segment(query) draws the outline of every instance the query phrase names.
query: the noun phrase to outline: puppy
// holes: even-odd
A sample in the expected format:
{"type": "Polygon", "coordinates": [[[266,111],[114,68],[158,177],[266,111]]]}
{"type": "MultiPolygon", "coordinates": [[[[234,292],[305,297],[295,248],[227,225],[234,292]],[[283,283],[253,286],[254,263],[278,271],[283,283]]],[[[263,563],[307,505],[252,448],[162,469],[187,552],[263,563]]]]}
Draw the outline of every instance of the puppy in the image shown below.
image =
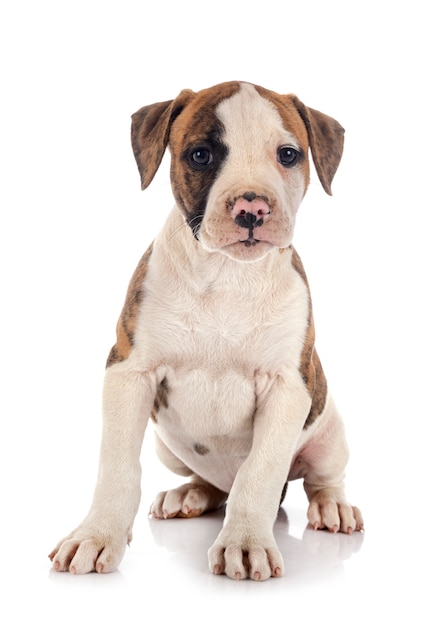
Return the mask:
{"type": "Polygon", "coordinates": [[[228,82],[197,92],[183,90],[176,99],[144,107],[132,116],[132,145],[144,190],[153,179],[168,145],[171,155],[171,183],[176,203],[158,237],[143,256],[131,280],[117,328],[117,340],[108,357],[103,396],[103,429],[99,474],[91,508],[84,521],[49,554],[55,570],[80,574],[92,571],[109,572],[117,568],[129,543],[141,493],[140,449],[149,417],[154,425],[158,457],[170,470],[189,479],[181,487],[158,494],[150,510],[152,518],[193,517],[226,504],[225,523],[208,554],[210,571],[237,579],[261,580],[284,575],[284,562],[273,536],[274,521],[288,481],[301,478],[309,501],[308,519],[313,528],[348,533],[363,530],[362,513],[346,501],[343,482],[348,453],[343,424],[332,400],[316,349],[310,292],[302,263],[292,244],[296,212],[309,186],[309,149],[322,186],[328,194],[343,151],[343,128],[331,117],[305,106],[295,95],[281,95],[246,82],[228,82]]]}

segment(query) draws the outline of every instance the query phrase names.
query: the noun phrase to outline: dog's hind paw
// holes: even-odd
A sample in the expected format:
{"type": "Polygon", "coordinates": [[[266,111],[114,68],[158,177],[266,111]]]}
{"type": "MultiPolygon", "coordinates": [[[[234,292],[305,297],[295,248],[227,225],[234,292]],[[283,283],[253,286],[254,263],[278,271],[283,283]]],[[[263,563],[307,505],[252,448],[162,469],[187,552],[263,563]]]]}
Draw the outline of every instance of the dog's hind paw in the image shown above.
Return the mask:
{"type": "Polygon", "coordinates": [[[346,502],[344,497],[336,495],[335,490],[326,488],[320,491],[311,497],[307,515],[311,525],[315,530],[322,529],[327,529],[332,532],[341,532],[351,534],[355,531],[364,531],[364,523],[362,515],[358,508],[350,505],[346,502]]]}
{"type": "Polygon", "coordinates": [[[157,519],[166,519],[174,517],[190,518],[199,516],[206,511],[216,509],[220,507],[226,499],[227,494],[207,483],[198,483],[190,482],[171,490],[159,493],[156,497],[150,509],[150,516],[157,519]]]}

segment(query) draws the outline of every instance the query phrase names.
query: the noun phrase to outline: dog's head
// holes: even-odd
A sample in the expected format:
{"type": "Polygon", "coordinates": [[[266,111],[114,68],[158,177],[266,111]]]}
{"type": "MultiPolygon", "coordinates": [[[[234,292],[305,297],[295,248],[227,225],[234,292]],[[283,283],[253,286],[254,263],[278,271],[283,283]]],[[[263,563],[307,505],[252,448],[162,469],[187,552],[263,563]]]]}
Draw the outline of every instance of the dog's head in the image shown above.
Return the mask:
{"type": "Polygon", "coordinates": [[[344,130],[334,119],[306,106],[294,95],[281,95],[249,83],[229,82],[196,93],[190,90],[183,90],[175,100],[153,104],[142,108],[132,116],[132,145],[144,189],[149,185],[159,166],[167,145],[171,153],[171,177],[173,194],[194,236],[207,251],[218,251],[238,260],[251,261],[261,258],[271,249],[288,247],[292,240],[296,213],[309,183],[309,147],[320,180],[326,192],[331,195],[331,184],[342,155],[344,130]]]}

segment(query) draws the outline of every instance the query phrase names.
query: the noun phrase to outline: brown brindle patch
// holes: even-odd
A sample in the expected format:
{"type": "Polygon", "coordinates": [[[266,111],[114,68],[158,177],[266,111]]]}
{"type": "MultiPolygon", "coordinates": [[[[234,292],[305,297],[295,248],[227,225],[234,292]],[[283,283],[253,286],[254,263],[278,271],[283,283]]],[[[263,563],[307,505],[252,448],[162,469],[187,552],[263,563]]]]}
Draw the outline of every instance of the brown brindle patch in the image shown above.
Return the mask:
{"type": "Polygon", "coordinates": [[[290,97],[271,91],[257,85],[254,86],[257,92],[263,97],[270,101],[276,108],[282,120],[284,127],[298,139],[299,146],[302,151],[305,158],[300,164],[304,169],[305,182],[307,187],[309,182],[309,161],[308,157],[309,145],[309,139],[306,126],[303,120],[290,97]]]}
{"type": "Polygon", "coordinates": [[[131,352],[134,341],[134,337],[140,306],[144,296],[143,285],[147,270],[149,258],[152,252],[152,244],[141,259],[133,275],[129,285],[124,306],[118,321],[116,331],[117,338],[116,343],[111,350],[106,363],[106,367],[127,359],[131,352]]]}
{"type": "MultiPolygon", "coordinates": [[[[313,162],[325,192],[331,195],[331,184],[342,157],[344,138],[344,129],[335,119],[305,105],[294,95],[281,95],[256,85],[255,87],[259,94],[268,99],[277,107],[285,127],[301,141],[302,136],[306,139],[301,147],[307,156],[309,144],[311,150],[313,162]]],[[[309,180],[309,169],[308,158],[304,163],[307,185],[309,180]]]]}
{"type": "Polygon", "coordinates": [[[230,82],[219,85],[215,88],[206,89],[196,93],[194,99],[190,101],[171,125],[169,143],[171,154],[171,176],[173,192],[177,203],[183,212],[191,228],[196,232],[204,215],[208,196],[217,174],[227,155],[227,148],[223,142],[223,128],[220,121],[215,112],[218,104],[223,100],[231,96],[239,90],[240,84],[236,82],[230,82]],[[209,167],[202,169],[194,168],[190,162],[190,155],[194,149],[205,147],[211,150],[214,159],[209,167]]]}
{"type": "Polygon", "coordinates": [[[215,109],[220,101],[233,95],[240,87],[240,83],[232,81],[196,93],[187,89],[183,90],[176,99],[145,106],[133,114],[131,135],[134,154],[141,177],[142,190],[149,185],[159,166],[166,148],[169,143],[171,155],[171,176],[173,191],[176,201],[195,233],[198,229],[205,210],[208,193],[227,152],[221,138],[222,130],[220,123],[215,114],[215,109]],[[214,163],[203,171],[190,166],[190,150],[203,147],[211,149],[214,155],[214,163]]]}
{"type": "Polygon", "coordinates": [[[168,143],[170,126],[190,99],[194,97],[194,93],[190,90],[184,89],[176,99],[157,103],[143,107],[132,115],[131,140],[134,154],[141,178],[142,189],[146,188],[150,183],[160,165],[162,159],[168,143]]]}
{"type": "Polygon", "coordinates": [[[327,395],[327,382],[322,367],[321,363],[315,348],[313,350],[307,381],[307,387],[312,390],[312,405],[308,416],[304,425],[304,429],[308,428],[316,419],[321,414],[325,407],[327,395]]]}
{"type": "MultiPolygon", "coordinates": [[[[311,297],[309,303],[309,317],[307,330],[304,347],[302,351],[300,364],[299,368],[304,381],[312,399],[311,408],[304,425],[304,429],[308,428],[322,412],[325,406],[327,394],[327,384],[320,360],[315,348],[315,331],[312,310],[311,297]]],[[[293,248],[292,263],[294,268],[301,276],[308,288],[308,284],[305,272],[300,257],[293,248]]]]}
{"type": "Polygon", "coordinates": [[[320,181],[326,193],[332,196],[331,184],[336,172],[342,157],[344,141],[344,128],[334,119],[316,110],[306,106],[295,96],[288,96],[291,100],[305,124],[308,134],[310,147],[315,167],[320,181]]]}
{"type": "Polygon", "coordinates": [[[168,394],[169,390],[168,383],[165,377],[158,386],[156,394],[151,412],[151,417],[154,422],[157,422],[157,415],[161,407],[168,408],[168,394]]]}

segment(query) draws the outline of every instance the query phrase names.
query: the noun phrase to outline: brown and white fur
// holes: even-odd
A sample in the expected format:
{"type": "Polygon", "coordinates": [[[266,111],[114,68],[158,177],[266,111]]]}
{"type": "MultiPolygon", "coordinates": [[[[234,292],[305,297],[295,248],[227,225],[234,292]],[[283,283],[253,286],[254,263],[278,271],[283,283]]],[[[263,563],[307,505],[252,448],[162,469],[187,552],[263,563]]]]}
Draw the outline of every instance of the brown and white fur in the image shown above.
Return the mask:
{"type": "Polygon", "coordinates": [[[295,95],[281,95],[249,83],[229,82],[196,93],[186,89],[174,100],[146,106],[133,115],[132,143],[144,190],[152,180],[168,145],[171,153],[171,182],[176,204],[159,235],[142,258],[132,278],[117,329],[117,340],[108,358],[103,393],[103,430],[99,473],[91,509],[82,523],[55,547],[50,556],[56,570],[77,573],[112,571],[117,567],[130,540],[141,493],[140,451],[149,416],[154,424],[157,453],[167,468],[189,479],[182,487],[158,494],[150,510],[153,518],[193,517],[226,504],[224,526],[209,551],[209,570],[232,578],[261,580],[284,574],[284,563],[273,535],[273,525],[288,481],[302,478],[309,502],[308,519],[313,528],[348,533],[363,529],[362,514],[345,499],[343,480],[348,454],[342,422],[331,397],[316,349],[311,300],[306,275],[292,242],[296,213],[309,184],[309,148],[321,183],[328,194],[342,154],[344,129],[333,119],[304,105],[295,95]]]}

